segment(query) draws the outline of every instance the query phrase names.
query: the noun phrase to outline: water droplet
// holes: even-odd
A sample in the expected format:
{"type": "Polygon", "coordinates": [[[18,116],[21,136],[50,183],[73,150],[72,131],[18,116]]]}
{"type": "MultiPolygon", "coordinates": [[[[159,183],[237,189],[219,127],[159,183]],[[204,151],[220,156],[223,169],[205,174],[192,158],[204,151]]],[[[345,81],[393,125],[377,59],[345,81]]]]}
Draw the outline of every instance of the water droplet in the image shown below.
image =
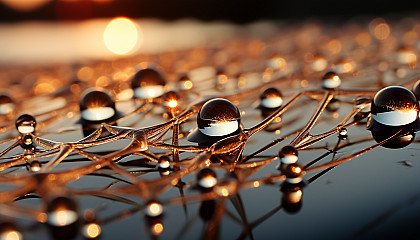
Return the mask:
{"type": "Polygon", "coordinates": [[[275,109],[279,108],[282,105],[283,101],[283,97],[281,92],[277,88],[271,87],[272,88],[268,88],[261,94],[260,99],[260,106],[264,108],[275,109]]]}
{"type": "Polygon", "coordinates": [[[82,120],[90,122],[102,122],[110,120],[116,116],[117,112],[115,107],[115,103],[113,99],[108,92],[102,89],[98,88],[89,89],[83,94],[79,103],[80,107],[81,116],[82,120]]]}
{"type": "Polygon", "coordinates": [[[189,77],[185,75],[179,78],[178,87],[181,90],[189,90],[193,88],[193,83],[189,77]]]}
{"type": "Polygon", "coordinates": [[[204,168],[199,171],[197,175],[197,183],[200,188],[205,189],[210,189],[214,187],[217,183],[217,178],[216,174],[213,170],[208,168],[204,168]]]}
{"type": "Polygon", "coordinates": [[[146,68],[141,70],[136,73],[132,79],[131,84],[132,90],[133,88],[134,93],[133,97],[140,99],[150,99],[159,97],[163,95],[165,91],[166,82],[163,76],[156,70],[150,68],[146,68]]]}
{"type": "Polygon", "coordinates": [[[368,130],[370,130],[373,138],[377,143],[387,140],[387,142],[381,145],[383,147],[393,149],[403,148],[407,146],[413,142],[415,138],[415,129],[417,124],[418,126],[418,121],[416,121],[411,124],[406,125],[402,126],[389,126],[381,124],[375,121],[371,121],[368,130]],[[406,134],[399,135],[404,132],[406,134]]]}
{"type": "Polygon", "coordinates": [[[375,96],[372,102],[371,111],[372,117],[375,121],[388,126],[401,126],[409,124],[417,120],[419,111],[419,105],[414,94],[407,89],[403,87],[395,86],[391,86],[383,89],[378,92],[375,96]]]}
{"type": "Polygon", "coordinates": [[[339,76],[334,72],[327,72],[322,79],[322,88],[327,89],[334,89],[338,88],[341,84],[341,80],[339,76]]]}
{"type": "Polygon", "coordinates": [[[292,214],[296,213],[301,209],[302,205],[302,200],[303,192],[301,187],[294,184],[283,184],[281,188],[282,196],[282,205],[285,211],[292,214]]]}
{"type": "Polygon", "coordinates": [[[158,168],[162,169],[163,170],[167,170],[170,166],[170,160],[168,156],[164,155],[160,157],[159,156],[158,163],[158,168]]]}
{"type": "Polygon", "coordinates": [[[37,172],[41,170],[42,165],[41,164],[38,160],[34,160],[30,162],[29,162],[27,167],[29,171],[33,172],[37,172]]]}
{"type": "Polygon", "coordinates": [[[297,162],[298,158],[298,152],[295,147],[290,145],[285,145],[287,146],[282,147],[278,155],[279,155],[280,163],[283,164],[292,164],[297,162]]]}
{"type": "Polygon", "coordinates": [[[198,113],[197,118],[197,123],[198,127],[195,131],[188,135],[188,140],[192,142],[203,143],[210,143],[210,145],[218,140],[231,134],[234,134],[240,131],[241,117],[239,109],[231,102],[225,99],[217,98],[208,101],[204,104],[198,113]]]}
{"type": "Polygon", "coordinates": [[[15,109],[15,104],[12,99],[8,95],[4,94],[0,94],[0,115],[9,115],[14,113],[15,109]]]}
{"type": "Polygon", "coordinates": [[[346,128],[341,128],[339,134],[340,141],[341,140],[346,140],[348,136],[348,132],[346,128]]]}
{"type": "Polygon", "coordinates": [[[15,123],[17,129],[19,133],[23,134],[34,133],[35,131],[36,125],[36,121],[34,117],[28,114],[21,114],[17,119],[15,123]]]}
{"type": "Polygon", "coordinates": [[[77,205],[75,201],[71,198],[65,197],[60,196],[55,198],[48,204],[47,209],[47,214],[48,216],[47,221],[51,226],[60,227],[68,226],[78,221],[79,217],[77,209],[77,205]]]}
{"type": "Polygon", "coordinates": [[[298,184],[302,182],[303,181],[302,174],[303,176],[303,171],[302,167],[299,164],[295,163],[291,163],[293,164],[288,164],[288,165],[281,169],[281,173],[285,175],[286,179],[285,181],[290,184],[298,184]]]}
{"type": "Polygon", "coordinates": [[[33,152],[35,149],[35,147],[33,143],[34,143],[32,135],[26,134],[25,134],[22,140],[21,147],[26,150],[29,151],[33,152]]]}

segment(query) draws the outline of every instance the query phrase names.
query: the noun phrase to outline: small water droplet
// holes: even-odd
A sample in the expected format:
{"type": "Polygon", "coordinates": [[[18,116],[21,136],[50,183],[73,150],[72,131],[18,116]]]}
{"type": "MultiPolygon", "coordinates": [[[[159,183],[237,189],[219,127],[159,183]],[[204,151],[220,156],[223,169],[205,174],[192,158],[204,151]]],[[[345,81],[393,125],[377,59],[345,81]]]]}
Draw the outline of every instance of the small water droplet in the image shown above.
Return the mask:
{"type": "Polygon", "coordinates": [[[144,99],[150,99],[159,97],[163,95],[165,91],[166,80],[164,78],[161,73],[154,69],[149,68],[145,68],[137,72],[133,77],[131,81],[131,86],[134,92],[133,98],[144,99]]]}
{"type": "Polygon", "coordinates": [[[35,131],[36,125],[36,121],[34,117],[28,114],[21,114],[17,119],[15,123],[17,129],[19,133],[23,134],[34,133],[35,131]]]}
{"type": "Polygon", "coordinates": [[[328,72],[323,76],[322,81],[322,88],[327,89],[334,89],[338,88],[341,84],[341,80],[339,76],[334,72],[328,72]]]}
{"type": "Polygon", "coordinates": [[[197,117],[197,122],[198,128],[192,133],[188,135],[188,140],[192,142],[202,143],[206,142],[211,144],[222,138],[234,133],[240,130],[241,118],[240,112],[238,108],[231,102],[225,99],[217,98],[206,102],[199,111],[197,117]]]}
{"type": "Polygon", "coordinates": [[[115,106],[115,102],[108,92],[103,89],[97,88],[89,89],[83,94],[79,103],[81,115],[82,120],[90,122],[101,122],[108,121],[115,117],[117,113],[115,106]]]}
{"type": "Polygon", "coordinates": [[[210,189],[214,187],[217,183],[217,178],[216,174],[213,170],[208,168],[203,168],[205,169],[201,169],[197,174],[197,183],[200,188],[205,189],[210,189]]]}

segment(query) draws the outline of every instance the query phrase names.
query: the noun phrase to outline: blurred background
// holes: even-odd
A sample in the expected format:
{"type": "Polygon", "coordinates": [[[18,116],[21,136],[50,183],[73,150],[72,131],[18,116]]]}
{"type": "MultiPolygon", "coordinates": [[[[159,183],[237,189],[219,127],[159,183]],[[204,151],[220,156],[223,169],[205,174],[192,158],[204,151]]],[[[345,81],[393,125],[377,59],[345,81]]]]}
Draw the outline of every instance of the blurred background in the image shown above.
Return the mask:
{"type": "Polygon", "coordinates": [[[367,22],[377,17],[386,16],[387,20],[392,20],[392,16],[403,17],[407,16],[415,17],[420,7],[420,1],[371,0],[336,1],[308,0],[289,1],[279,0],[233,0],[229,1],[203,0],[198,1],[188,0],[167,1],[162,0],[0,0],[0,65],[28,64],[33,65],[56,63],[71,63],[89,60],[103,60],[139,54],[149,54],[158,52],[185,49],[209,43],[216,44],[241,33],[248,33],[263,37],[268,34],[273,34],[295,22],[309,22],[313,19],[321,19],[323,24],[341,24],[348,20],[361,19],[367,22]],[[119,18],[117,22],[111,21],[119,18]]]}
{"type": "Polygon", "coordinates": [[[167,20],[174,20],[186,18],[192,18],[206,21],[225,20],[237,23],[246,23],[263,19],[299,19],[311,17],[336,17],[347,18],[356,15],[371,15],[412,12],[420,8],[420,1],[370,0],[344,0],[340,1],[330,0],[298,0],[294,1],[276,0],[262,0],[258,1],[244,0],[232,0],[228,1],[214,0],[179,0],[175,1],[159,0],[0,0],[0,15],[3,22],[12,22],[32,20],[60,21],[75,20],[83,20],[95,18],[110,18],[122,15],[131,18],[157,18],[167,20]]]}

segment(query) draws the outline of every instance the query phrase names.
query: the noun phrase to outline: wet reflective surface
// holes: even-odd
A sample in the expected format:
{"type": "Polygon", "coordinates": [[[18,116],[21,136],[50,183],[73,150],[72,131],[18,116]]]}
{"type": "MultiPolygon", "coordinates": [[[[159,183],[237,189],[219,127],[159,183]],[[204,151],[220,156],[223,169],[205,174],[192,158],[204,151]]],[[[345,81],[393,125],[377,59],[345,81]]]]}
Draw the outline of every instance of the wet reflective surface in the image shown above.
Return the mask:
{"type": "Polygon", "coordinates": [[[311,23],[279,28],[267,38],[241,34],[219,45],[196,47],[192,49],[75,65],[63,65],[33,68],[25,66],[1,67],[10,98],[4,104],[14,103],[13,110],[1,115],[0,209],[1,219],[1,236],[11,235],[15,239],[96,239],[160,239],[268,239],[279,238],[302,239],[340,239],[415,238],[419,236],[420,192],[417,132],[419,128],[418,109],[417,88],[420,75],[417,65],[419,35],[405,34],[419,31],[420,25],[414,21],[398,21],[389,24],[380,18],[367,22],[350,23],[339,27],[311,23]],[[137,73],[158,65],[151,73],[158,81],[151,85],[142,85],[137,73]],[[92,99],[84,108],[86,91],[92,87],[100,87],[110,93],[92,99]],[[376,93],[389,86],[401,86],[408,95],[384,96],[376,93]],[[189,136],[193,131],[217,137],[214,141],[190,141],[189,136]],[[231,111],[218,115],[214,98],[222,98],[231,111]],[[390,118],[379,116],[387,111],[398,113],[390,118]],[[201,113],[200,108],[211,105],[210,112],[201,113]],[[325,79],[325,74],[332,71],[337,75],[325,79]],[[405,110],[409,108],[411,115],[407,121],[405,110]],[[84,112],[93,105],[96,112],[84,112]],[[83,119],[95,123],[85,125],[83,119]],[[402,50],[397,43],[407,45],[402,50]],[[151,89],[155,94],[147,95],[151,89]],[[23,93],[29,87],[32,91],[23,93]]]}

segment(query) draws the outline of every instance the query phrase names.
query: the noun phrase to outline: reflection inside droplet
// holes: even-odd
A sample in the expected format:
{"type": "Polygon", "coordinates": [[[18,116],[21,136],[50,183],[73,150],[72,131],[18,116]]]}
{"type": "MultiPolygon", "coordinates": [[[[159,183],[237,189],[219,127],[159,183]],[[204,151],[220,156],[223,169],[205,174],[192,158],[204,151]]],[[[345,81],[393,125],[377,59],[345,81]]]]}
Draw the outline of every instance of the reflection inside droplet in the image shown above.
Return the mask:
{"type": "Polygon", "coordinates": [[[377,93],[372,101],[371,111],[372,117],[375,121],[388,126],[400,126],[409,124],[413,122],[418,118],[419,110],[419,106],[415,96],[412,92],[405,88],[397,86],[392,86],[384,88],[377,93]]]}

